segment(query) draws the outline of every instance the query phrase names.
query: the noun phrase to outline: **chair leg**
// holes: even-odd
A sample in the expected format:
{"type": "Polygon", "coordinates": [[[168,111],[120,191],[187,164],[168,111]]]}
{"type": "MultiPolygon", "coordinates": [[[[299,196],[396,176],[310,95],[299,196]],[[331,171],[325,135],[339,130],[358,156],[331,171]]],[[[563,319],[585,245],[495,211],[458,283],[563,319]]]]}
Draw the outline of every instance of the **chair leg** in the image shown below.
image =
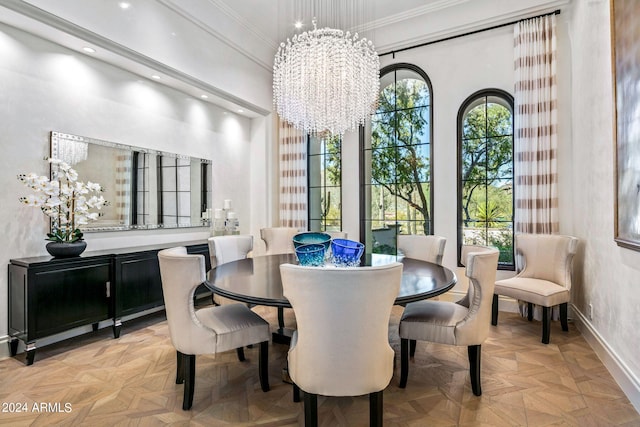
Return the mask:
{"type": "Polygon", "coordinates": [[[470,376],[473,394],[479,397],[482,393],[481,386],[481,345],[473,345],[468,347],[468,355],[470,367],[470,376]]]}
{"type": "Polygon", "coordinates": [[[191,409],[193,401],[194,394],[195,378],[195,355],[184,355],[184,360],[185,380],[183,400],[183,410],[187,410],[191,409]]]}
{"type": "Polygon", "coordinates": [[[550,332],[551,320],[551,307],[543,307],[543,318],[542,322],[543,326],[542,339],[542,343],[547,344],[549,343],[550,332]]]}
{"type": "Polygon", "coordinates": [[[317,401],[317,395],[305,392],[304,392],[304,411],[305,427],[318,427],[317,401]]]}
{"type": "Polygon", "coordinates": [[[407,383],[409,364],[409,339],[401,339],[401,375],[399,387],[401,388],[405,388],[407,383]]]}
{"type": "Polygon", "coordinates": [[[279,307],[277,308],[278,324],[280,329],[284,328],[285,327],[284,316],[284,309],[283,307],[279,307]]]}
{"type": "Polygon", "coordinates": [[[566,332],[568,331],[568,303],[564,303],[560,304],[560,318],[561,322],[562,330],[566,332]]]}
{"type": "Polygon", "coordinates": [[[240,347],[236,349],[237,353],[237,355],[240,362],[245,361],[245,357],[243,348],[241,347],[240,347]]]}
{"type": "Polygon", "coordinates": [[[369,394],[370,406],[370,427],[381,427],[383,424],[383,390],[377,392],[373,392],[369,394]]]}
{"type": "Polygon", "coordinates": [[[267,392],[270,389],[268,377],[268,356],[269,352],[268,348],[268,341],[264,341],[260,343],[259,352],[259,376],[261,387],[263,392],[267,392]]]}
{"type": "Polygon", "coordinates": [[[412,359],[415,355],[416,348],[417,344],[417,341],[415,340],[409,340],[410,350],[410,356],[412,359]]]}
{"type": "Polygon", "coordinates": [[[296,402],[300,402],[300,389],[294,382],[293,384],[293,401],[296,402]]]}
{"type": "Polygon", "coordinates": [[[529,302],[527,304],[527,320],[531,322],[533,319],[533,314],[534,308],[533,303],[529,302]]]}
{"type": "Polygon", "coordinates": [[[177,357],[177,363],[176,380],[176,384],[180,384],[184,383],[184,359],[185,355],[182,353],[178,351],[176,351],[177,357]]]}
{"type": "Polygon", "coordinates": [[[498,295],[494,293],[493,297],[492,306],[492,317],[491,324],[495,326],[497,325],[498,317],[498,295]]]}

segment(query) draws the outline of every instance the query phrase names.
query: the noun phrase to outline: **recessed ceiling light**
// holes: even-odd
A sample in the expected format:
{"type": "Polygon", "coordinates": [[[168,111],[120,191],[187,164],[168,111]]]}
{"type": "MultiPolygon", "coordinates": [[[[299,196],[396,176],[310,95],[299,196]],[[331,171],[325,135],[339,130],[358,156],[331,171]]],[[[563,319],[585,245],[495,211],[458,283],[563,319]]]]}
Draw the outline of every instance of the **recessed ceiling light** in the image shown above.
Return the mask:
{"type": "Polygon", "coordinates": [[[295,24],[294,23],[296,29],[298,29],[302,28],[303,25],[301,21],[296,21],[295,24]]]}
{"type": "Polygon", "coordinates": [[[131,7],[130,3],[126,2],[120,2],[119,5],[120,8],[125,10],[131,7]]]}
{"type": "Polygon", "coordinates": [[[83,47],[82,50],[88,53],[94,53],[96,52],[95,49],[94,49],[90,47],[83,47]]]}
{"type": "Polygon", "coordinates": [[[158,80],[161,78],[159,75],[152,75],[151,78],[158,80]]]}
{"type": "Polygon", "coordinates": [[[205,94],[204,94],[200,96],[202,97],[200,98],[206,99],[209,97],[205,94]]]}

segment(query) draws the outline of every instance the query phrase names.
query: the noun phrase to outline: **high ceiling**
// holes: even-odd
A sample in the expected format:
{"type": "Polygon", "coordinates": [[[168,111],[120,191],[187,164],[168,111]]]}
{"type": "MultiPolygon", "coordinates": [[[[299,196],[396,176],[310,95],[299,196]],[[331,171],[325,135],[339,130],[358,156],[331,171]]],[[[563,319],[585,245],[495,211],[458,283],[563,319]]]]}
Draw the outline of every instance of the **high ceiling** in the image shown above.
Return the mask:
{"type": "MultiPolygon", "coordinates": [[[[153,74],[162,74],[162,83],[189,94],[208,93],[208,101],[250,117],[267,114],[270,110],[270,96],[255,97],[246,87],[252,79],[263,86],[269,83],[274,55],[280,42],[295,31],[293,24],[300,12],[308,12],[322,3],[320,14],[327,21],[335,19],[358,24],[355,30],[373,40],[380,54],[415,44],[546,12],[569,4],[570,0],[383,0],[250,0],[126,0],[128,7],[122,7],[125,0],[0,0],[0,22],[22,29],[84,54],[82,48],[88,45],[97,49],[91,56],[148,78],[153,74]],[[360,9],[340,12],[325,5],[351,3],[360,9]]],[[[308,30],[310,16],[304,20],[308,30]]],[[[319,27],[333,24],[318,22],[319,27]]]]}

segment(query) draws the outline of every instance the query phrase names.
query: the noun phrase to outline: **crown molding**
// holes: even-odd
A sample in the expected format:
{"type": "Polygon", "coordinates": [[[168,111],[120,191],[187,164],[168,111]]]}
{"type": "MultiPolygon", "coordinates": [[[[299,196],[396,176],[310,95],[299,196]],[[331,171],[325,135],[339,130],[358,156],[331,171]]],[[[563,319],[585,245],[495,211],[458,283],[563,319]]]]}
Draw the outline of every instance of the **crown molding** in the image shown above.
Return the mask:
{"type": "Polygon", "coordinates": [[[261,115],[266,116],[272,112],[255,105],[213,86],[208,83],[129,48],[114,41],[91,31],[26,2],[18,0],[0,0],[0,5],[6,8],[61,32],[77,38],[114,54],[124,59],[149,68],[187,85],[209,93],[218,98],[232,103],[261,115]]]}
{"type": "Polygon", "coordinates": [[[471,0],[441,0],[399,13],[365,23],[355,27],[354,30],[361,32],[369,31],[373,30],[407,20],[448,8],[469,2],[471,0]]]}
{"type": "Polygon", "coordinates": [[[227,4],[220,0],[206,0],[218,8],[226,15],[234,21],[239,25],[247,32],[251,33],[257,38],[265,43],[270,49],[275,50],[278,46],[278,42],[274,40],[269,36],[261,32],[256,30],[255,26],[251,24],[244,18],[240,15],[236,13],[233,9],[226,5],[227,4]]]}
{"type": "MultiPolygon", "coordinates": [[[[264,61],[250,52],[240,44],[229,38],[189,12],[179,5],[179,3],[171,0],[155,0],[159,3],[190,22],[194,25],[222,42],[269,72],[273,72],[273,64],[264,61]]],[[[250,33],[265,44],[265,48],[275,52],[277,45],[270,38],[255,30],[243,19],[221,1],[217,0],[209,0],[207,1],[236,23],[241,26],[243,30],[250,33]]]]}
{"type": "Polygon", "coordinates": [[[532,17],[541,13],[552,12],[553,10],[568,6],[572,0],[554,0],[548,2],[542,6],[533,7],[490,17],[482,20],[475,20],[469,23],[453,27],[449,27],[444,30],[433,32],[412,38],[408,39],[404,39],[400,42],[390,43],[386,45],[376,45],[376,49],[381,57],[382,56],[397,50],[407,49],[422,44],[457,36],[463,34],[480,30],[503,24],[516,20],[522,20],[532,17]]]}

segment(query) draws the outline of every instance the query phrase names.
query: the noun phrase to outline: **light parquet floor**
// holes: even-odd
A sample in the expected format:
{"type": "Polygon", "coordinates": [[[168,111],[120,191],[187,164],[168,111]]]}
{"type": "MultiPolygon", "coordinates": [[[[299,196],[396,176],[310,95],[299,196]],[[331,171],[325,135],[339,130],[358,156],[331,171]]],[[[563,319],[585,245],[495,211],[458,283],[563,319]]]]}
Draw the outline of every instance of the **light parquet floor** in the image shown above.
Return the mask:
{"type": "MultiPolygon", "coordinates": [[[[77,425],[82,426],[297,426],[302,424],[302,404],[292,402],[291,385],[282,382],[282,370],[286,361],[286,345],[270,344],[270,392],[262,393],[257,374],[257,347],[245,350],[247,361],[239,363],[235,352],[197,357],[195,398],[191,412],[181,410],[183,386],[175,384],[175,352],[170,342],[166,321],[161,313],[124,324],[121,338],[113,339],[109,328],[38,349],[34,366],[24,366],[24,354],[0,361],[0,424],[15,426],[77,425]]],[[[395,306],[390,325],[390,339],[397,355],[394,377],[384,393],[384,423],[390,426],[640,426],[640,417],[598,358],[572,324],[568,333],[561,332],[558,322],[552,323],[551,344],[540,344],[540,322],[528,322],[515,314],[501,313],[499,326],[492,328],[490,337],[482,347],[482,397],[475,397],[470,389],[466,348],[418,342],[415,360],[410,363],[408,387],[399,389],[399,342],[397,326],[402,309],[395,306]]],[[[368,426],[368,397],[319,398],[319,417],[321,426],[368,426]]],[[[275,308],[255,307],[257,311],[273,324],[277,323],[275,308]]],[[[286,310],[287,325],[295,324],[291,310],[286,310]]]]}

